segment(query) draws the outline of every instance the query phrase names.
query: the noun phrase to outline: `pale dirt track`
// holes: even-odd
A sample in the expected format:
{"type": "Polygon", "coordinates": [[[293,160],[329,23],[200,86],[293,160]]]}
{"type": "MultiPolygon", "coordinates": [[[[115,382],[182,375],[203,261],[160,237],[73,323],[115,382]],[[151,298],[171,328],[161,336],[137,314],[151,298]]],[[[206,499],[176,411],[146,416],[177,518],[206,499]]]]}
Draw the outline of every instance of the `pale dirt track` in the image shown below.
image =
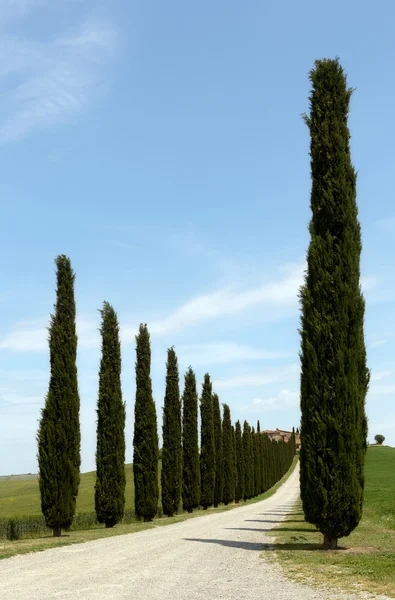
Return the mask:
{"type": "Polygon", "coordinates": [[[298,496],[299,472],[297,468],[286,483],[270,498],[261,502],[226,512],[196,518],[180,523],[147,531],[90,542],[7,559],[0,562],[0,600],[50,600],[54,599],[91,600],[116,600],[120,599],[147,600],[264,600],[302,599],[307,600],[371,597],[369,595],[355,596],[319,590],[289,581],[282,576],[279,567],[261,557],[262,553],[271,551],[269,547],[273,540],[265,535],[265,531],[276,526],[291,509],[298,496]]]}

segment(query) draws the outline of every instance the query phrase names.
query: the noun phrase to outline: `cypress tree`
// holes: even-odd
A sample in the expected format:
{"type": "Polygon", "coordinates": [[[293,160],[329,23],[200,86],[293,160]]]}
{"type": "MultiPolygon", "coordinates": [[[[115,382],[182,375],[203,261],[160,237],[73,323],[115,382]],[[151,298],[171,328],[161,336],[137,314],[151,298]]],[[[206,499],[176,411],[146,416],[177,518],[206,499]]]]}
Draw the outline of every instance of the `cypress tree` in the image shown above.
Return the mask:
{"type": "Polygon", "coordinates": [[[314,524],[324,535],[324,548],[336,548],[338,538],[349,535],[361,519],[364,481],[363,470],[366,446],[367,424],[364,407],[369,378],[363,332],[364,302],[360,287],[361,232],[357,214],[356,193],[356,176],[350,157],[350,134],[347,122],[352,90],[347,87],[346,76],[338,60],[325,59],[316,62],[310,76],[312,87],[310,98],[310,115],[305,117],[311,136],[310,152],[312,185],[311,200],[310,244],[307,259],[307,275],[301,293],[302,314],[301,325],[301,412],[301,493],[306,520],[314,524]]]}
{"type": "Polygon", "coordinates": [[[159,492],[158,479],[158,459],[159,455],[157,425],[156,408],[152,393],[152,387],[150,373],[151,358],[150,339],[147,325],[141,324],[136,339],[136,393],[134,417],[134,437],[133,441],[134,453],[133,465],[135,496],[135,515],[143,518],[145,522],[151,521],[157,513],[159,492]]]}
{"type": "Polygon", "coordinates": [[[251,490],[250,492],[252,498],[256,495],[255,490],[255,431],[254,427],[250,428],[250,455],[251,467],[250,465],[251,473],[251,490]]]}
{"type": "Polygon", "coordinates": [[[101,331],[102,341],[102,355],[99,376],[99,390],[97,412],[98,417],[97,426],[96,472],[95,495],[95,507],[97,519],[100,523],[105,523],[106,527],[112,527],[122,520],[124,513],[126,480],[125,475],[125,406],[122,398],[121,379],[121,352],[117,314],[109,303],[105,302],[101,311],[102,321],[101,331]]]}
{"type": "Polygon", "coordinates": [[[245,419],[243,427],[243,436],[242,443],[243,441],[244,464],[245,468],[244,475],[244,496],[243,496],[245,500],[251,498],[251,448],[250,431],[250,427],[247,421],[245,419]]]}
{"type": "Polygon", "coordinates": [[[232,439],[233,459],[233,474],[234,479],[233,492],[233,501],[235,498],[237,482],[237,473],[236,452],[236,440],[235,427],[232,423],[232,439]]]}
{"type": "Polygon", "coordinates": [[[50,320],[49,337],[50,361],[50,380],[44,408],[41,413],[41,419],[37,436],[38,446],[39,480],[42,510],[47,526],[51,528],[55,537],[60,536],[63,528],[67,529],[71,526],[75,512],[80,476],[80,434],[79,411],[80,403],[78,389],[76,357],[77,353],[76,312],[74,293],[75,276],[69,258],[61,254],[55,261],[57,268],[57,285],[55,310],[50,320]]]}
{"type": "Polygon", "coordinates": [[[226,505],[233,501],[234,497],[234,464],[233,435],[230,410],[228,404],[223,404],[223,449],[224,471],[224,477],[223,500],[224,504],[226,505]]]}
{"type": "Polygon", "coordinates": [[[235,502],[238,503],[243,498],[244,494],[245,468],[241,426],[239,419],[236,423],[235,432],[236,465],[237,473],[235,496],[235,502]]]}
{"type": "Polygon", "coordinates": [[[178,510],[180,504],[182,483],[182,458],[181,435],[181,405],[179,387],[179,377],[177,356],[174,348],[168,349],[166,387],[164,403],[163,428],[162,466],[161,477],[161,492],[163,513],[168,516],[173,516],[178,510]]]}
{"type": "Polygon", "coordinates": [[[209,374],[205,374],[201,399],[201,440],[200,461],[201,483],[201,495],[200,504],[205,509],[212,505],[214,500],[215,474],[215,453],[214,432],[213,409],[212,386],[209,374]]]}
{"type": "Polygon", "coordinates": [[[261,492],[261,457],[260,436],[261,438],[260,431],[260,424],[258,419],[257,424],[257,429],[255,435],[254,445],[255,451],[255,496],[259,495],[261,492]]]}
{"type": "Polygon", "coordinates": [[[224,469],[223,460],[222,426],[219,399],[217,394],[213,394],[213,408],[214,430],[215,452],[215,478],[214,501],[214,507],[217,507],[222,500],[223,492],[224,469]]]}
{"type": "Polygon", "coordinates": [[[194,508],[199,507],[200,497],[200,473],[199,458],[198,435],[198,396],[196,388],[196,376],[190,366],[185,376],[185,381],[183,397],[183,425],[182,432],[183,450],[182,463],[183,467],[182,476],[182,495],[183,507],[187,512],[192,513],[194,508]]]}

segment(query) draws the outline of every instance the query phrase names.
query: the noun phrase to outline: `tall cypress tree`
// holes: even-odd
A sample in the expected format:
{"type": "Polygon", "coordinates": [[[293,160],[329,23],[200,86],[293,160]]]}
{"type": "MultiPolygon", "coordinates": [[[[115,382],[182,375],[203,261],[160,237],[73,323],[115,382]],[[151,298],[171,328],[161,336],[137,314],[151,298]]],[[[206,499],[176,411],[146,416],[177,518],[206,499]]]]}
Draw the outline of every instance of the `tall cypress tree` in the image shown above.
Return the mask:
{"type": "Polygon", "coordinates": [[[157,513],[159,492],[158,479],[158,460],[159,456],[158,441],[156,408],[152,393],[152,386],[150,374],[151,357],[150,338],[147,325],[141,324],[136,339],[136,393],[134,417],[134,437],[133,441],[134,453],[133,465],[135,496],[135,511],[137,516],[143,518],[145,522],[151,521],[157,513]]]}
{"type": "Polygon", "coordinates": [[[244,499],[248,499],[251,498],[251,485],[252,481],[251,476],[251,446],[250,431],[250,427],[247,421],[245,419],[243,427],[243,436],[242,440],[243,442],[244,464],[245,468],[244,475],[244,499]]]}
{"type": "Polygon", "coordinates": [[[74,517],[80,477],[80,432],[79,413],[80,403],[78,389],[76,358],[77,353],[76,312],[74,293],[75,276],[69,258],[61,254],[55,261],[57,268],[57,286],[55,312],[51,317],[49,332],[50,364],[50,379],[48,392],[42,412],[37,438],[38,444],[39,481],[41,499],[41,507],[47,526],[51,528],[55,537],[61,536],[61,529],[70,527],[74,517]]]}
{"type": "Polygon", "coordinates": [[[196,382],[196,376],[190,366],[185,376],[185,381],[183,397],[183,405],[182,450],[182,463],[183,467],[182,476],[182,494],[183,508],[190,513],[199,506],[200,500],[200,476],[199,455],[198,432],[198,398],[196,382]]]}
{"type": "Polygon", "coordinates": [[[122,520],[124,514],[125,496],[125,406],[122,398],[121,379],[121,349],[119,337],[119,326],[116,312],[109,303],[105,302],[101,311],[102,321],[101,331],[102,341],[102,355],[99,376],[99,391],[97,411],[98,418],[97,428],[96,472],[95,495],[95,507],[97,518],[100,523],[105,523],[106,527],[112,527],[122,520]]]}
{"type": "Polygon", "coordinates": [[[254,445],[255,449],[255,495],[259,495],[261,493],[262,481],[261,455],[260,436],[261,438],[260,429],[260,423],[258,419],[257,424],[257,429],[255,435],[254,445]]]}
{"type": "Polygon", "coordinates": [[[201,483],[201,495],[200,504],[205,509],[212,505],[214,500],[215,474],[215,453],[214,430],[213,409],[212,386],[209,374],[205,374],[201,398],[201,440],[200,461],[201,483]]]}
{"type": "Polygon", "coordinates": [[[347,87],[346,76],[338,60],[318,60],[310,74],[312,86],[310,98],[310,115],[305,117],[311,136],[310,152],[312,185],[311,200],[310,244],[307,259],[307,275],[301,294],[302,313],[301,328],[301,362],[302,366],[301,387],[301,493],[306,520],[316,525],[323,534],[325,548],[336,548],[338,538],[349,535],[361,519],[364,481],[363,470],[366,446],[367,424],[364,407],[369,378],[363,332],[364,302],[360,287],[360,269],[361,235],[357,214],[356,193],[356,176],[350,157],[350,134],[347,122],[352,90],[347,87]]]}
{"type": "Polygon", "coordinates": [[[223,492],[223,484],[224,476],[223,467],[224,469],[223,460],[222,424],[219,399],[217,394],[213,394],[213,408],[214,430],[215,452],[215,478],[214,501],[214,507],[217,507],[222,500],[223,492]]]}
{"type": "Polygon", "coordinates": [[[237,473],[236,452],[236,438],[235,427],[232,423],[232,439],[233,461],[233,500],[235,500],[237,481],[237,473]]]}
{"type": "Polygon", "coordinates": [[[181,405],[179,387],[179,377],[177,356],[173,347],[168,350],[166,385],[164,404],[163,427],[162,467],[161,476],[161,492],[163,513],[168,516],[173,516],[177,511],[179,507],[181,497],[182,477],[182,458],[181,435],[181,405]]]}
{"type": "Polygon", "coordinates": [[[237,477],[236,481],[235,498],[235,502],[238,503],[243,498],[244,494],[245,468],[241,426],[239,419],[236,423],[235,432],[236,461],[237,477]]]}
{"type": "Polygon", "coordinates": [[[256,495],[255,488],[255,461],[256,463],[255,456],[255,431],[254,427],[250,427],[250,444],[251,476],[251,497],[254,497],[256,495]]]}
{"type": "Polygon", "coordinates": [[[233,438],[233,433],[231,419],[230,409],[228,405],[224,403],[223,408],[223,444],[224,466],[224,478],[223,501],[225,505],[226,505],[233,501],[235,492],[234,487],[234,461],[233,438]]]}

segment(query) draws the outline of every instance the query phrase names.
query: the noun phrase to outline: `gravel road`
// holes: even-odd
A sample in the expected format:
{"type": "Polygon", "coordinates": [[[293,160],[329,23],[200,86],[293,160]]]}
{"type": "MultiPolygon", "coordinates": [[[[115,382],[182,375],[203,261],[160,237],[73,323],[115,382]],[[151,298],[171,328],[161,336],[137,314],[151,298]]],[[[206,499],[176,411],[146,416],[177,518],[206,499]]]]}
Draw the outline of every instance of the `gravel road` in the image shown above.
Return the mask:
{"type": "Polygon", "coordinates": [[[259,600],[269,598],[273,600],[293,599],[316,600],[370,598],[368,594],[356,596],[323,591],[285,580],[278,566],[262,558],[263,551],[270,551],[271,538],[265,537],[265,532],[277,525],[291,509],[298,496],[299,472],[297,468],[284,485],[270,498],[261,502],[226,512],[200,517],[176,524],[147,531],[34,553],[0,561],[0,600],[50,600],[54,599],[115,600],[121,599],[156,600],[259,600]]]}

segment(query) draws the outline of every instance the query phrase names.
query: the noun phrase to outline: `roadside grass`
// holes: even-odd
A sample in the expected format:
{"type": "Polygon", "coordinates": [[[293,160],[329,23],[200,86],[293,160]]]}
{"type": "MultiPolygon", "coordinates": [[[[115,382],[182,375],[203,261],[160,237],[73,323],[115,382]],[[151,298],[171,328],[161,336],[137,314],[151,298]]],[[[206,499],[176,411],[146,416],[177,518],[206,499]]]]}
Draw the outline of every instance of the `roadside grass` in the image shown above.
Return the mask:
{"type": "Polygon", "coordinates": [[[277,490],[289,477],[293,471],[298,461],[298,457],[296,457],[288,471],[279,482],[265,493],[246,501],[242,501],[238,504],[233,503],[226,506],[222,505],[216,508],[210,508],[206,510],[199,509],[190,514],[183,512],[171,518],[165,517],[156,518],[152,523],[143,523],[142,521],[134,520],[129,523],[123,523],[118,525],[111,529],[106,529],[104,525],[96,524],[88,529],[67,532],[59,538],[53,538],[49,531],[47,534],[32,538],[31,537],[14,541],[4,539],[0,539],[0,559],[8,558],[16,555],[45,550],[51,548],[91,541],[98,539],[127,534],[133,534],[141,531],[184,521],[189,519],[222,512],[234,509],[243,506],[256,503],[266,499],[273,495],[277,490]]]}
{"type": "Polygon", "coordinates": [[[369,447],[367,453],[365,471],[366,475],[363,517],[359,526],[350,536],[339,540],[339,549],[335,551],[322,551],[322,534],[311,525],[305,522],[300,501],[295,505],[294,509],[280,526],[267,534],[274,537],[273,544],[263,556],[277,559],[286,574],[292,578],[305,583],[321,585],[328,584],[343,590],[362,591],[385,594],[395,598],[395,448],[387,447],[369,447]]]}

